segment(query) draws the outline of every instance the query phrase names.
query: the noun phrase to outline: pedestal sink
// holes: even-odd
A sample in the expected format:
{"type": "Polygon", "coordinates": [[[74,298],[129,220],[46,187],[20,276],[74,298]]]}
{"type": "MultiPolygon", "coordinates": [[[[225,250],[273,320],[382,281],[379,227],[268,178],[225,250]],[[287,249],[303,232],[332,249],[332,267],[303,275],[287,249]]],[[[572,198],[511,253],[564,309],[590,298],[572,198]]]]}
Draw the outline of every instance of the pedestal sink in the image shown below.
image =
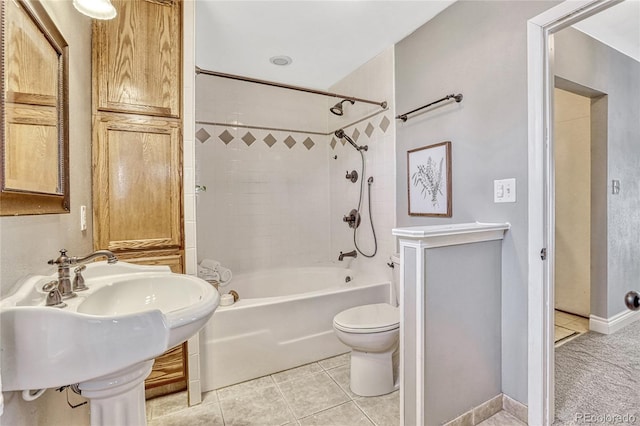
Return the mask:
{"type": "Polygon", "coordinates": [[[151,370],[154,358],[191,337],[204,326],[218,306],[219,294],[209,283],[195,277],[171,273],[168,267],[132,265],[122,262],[113,265],[97,262],[87,266],[84,276],[88,289],[65,301],[67,306],[63,308],[45,306],[46,293],[41,288],[57,276],[32,276],[17,283],[15,293],[0,302],[1,364],[3,391],[51,388],[74,384],[78,384],[82,395],[91,401],[91,425],[145,425],[144,380],[151,370]]]}

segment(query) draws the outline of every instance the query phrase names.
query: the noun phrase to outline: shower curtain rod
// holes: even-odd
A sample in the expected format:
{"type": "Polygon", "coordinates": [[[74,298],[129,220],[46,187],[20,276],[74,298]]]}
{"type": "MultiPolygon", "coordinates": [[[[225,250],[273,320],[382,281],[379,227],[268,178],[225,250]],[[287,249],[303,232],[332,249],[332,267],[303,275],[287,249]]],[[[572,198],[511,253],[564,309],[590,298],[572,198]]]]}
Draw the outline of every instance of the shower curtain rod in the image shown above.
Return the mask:
{"type": "Polygon", "coordinates": [[[454,99],[456,103],[462,102],[463,96],[461,93],[456,95],[452,94],[438,100],[425,105],[403,114],[400,114],[394,118],[399,119],[406,123],[409,115],[416,112],[431,106],[447,100],[454,99]]]}
{"type": "Polygon", "coordinates": [[[196,74],[201,74],[253,83],[303,92],[348,100],[365,103],[377,105],[384,109],[388,108],[386,101],[379,102],[350,96],[308,88],[269,81],[231,74],[224,73],[208,70],[206,70],[196,66],[195,70],[196,74]]]}

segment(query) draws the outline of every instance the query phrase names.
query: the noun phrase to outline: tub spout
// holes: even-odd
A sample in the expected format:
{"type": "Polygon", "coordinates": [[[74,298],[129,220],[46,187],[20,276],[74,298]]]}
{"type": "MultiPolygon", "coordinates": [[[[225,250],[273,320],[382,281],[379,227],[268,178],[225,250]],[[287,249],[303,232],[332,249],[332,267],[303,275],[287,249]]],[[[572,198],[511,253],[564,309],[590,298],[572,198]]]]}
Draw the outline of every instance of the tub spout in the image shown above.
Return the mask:
{"type": "Polygon", "coordinates": [[[345,257],[351,257],[355,258],[357,257],[357,253],[356,250],[352,250],[352,251],[345,253],[344,253],[341,251],[338,258],[339,261],[343,261],[345,257]]]}

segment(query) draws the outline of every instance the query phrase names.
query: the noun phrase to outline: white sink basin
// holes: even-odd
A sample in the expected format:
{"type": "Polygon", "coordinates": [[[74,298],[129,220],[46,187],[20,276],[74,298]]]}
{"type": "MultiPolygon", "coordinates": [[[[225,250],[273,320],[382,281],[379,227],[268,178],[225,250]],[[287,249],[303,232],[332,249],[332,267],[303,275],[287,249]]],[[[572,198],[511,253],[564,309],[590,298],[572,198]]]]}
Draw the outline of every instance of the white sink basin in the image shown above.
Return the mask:
{"type": "Polygon", "coordinates": [[[219,302],[219,294],[209,283],[195,277],[171,273],[168,267],[135,265],[119,262],[113,265],[98,262],[88,265],[83,274],[89,290],[79,292],[77,297],[65,300],[67,306],[61,309],[45,306],[46,293],[42,291],[43,284],[56,279],[57,275],[29,277],[18,284],[16,293],[0,302],[1,361],[3,391],[48,388],[84,382],[120,371],[140,362],[152,359],[189,338],[200,330],[211,317],[219,302]]]}

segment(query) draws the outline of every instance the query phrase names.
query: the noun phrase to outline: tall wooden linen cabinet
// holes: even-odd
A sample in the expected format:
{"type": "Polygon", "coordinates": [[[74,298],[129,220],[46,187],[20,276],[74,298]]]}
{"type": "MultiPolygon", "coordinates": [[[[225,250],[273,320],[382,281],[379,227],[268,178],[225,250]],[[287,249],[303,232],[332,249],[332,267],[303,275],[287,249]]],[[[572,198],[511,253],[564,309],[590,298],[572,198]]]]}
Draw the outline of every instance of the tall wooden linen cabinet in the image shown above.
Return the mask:
{"type": "MultiPolygon", "coordinates": [[[[182,13],[180,0],[111,0],[118,13],[115,19],[106,21],[94,20],[92,44],[92,85],[93,133],[92,137],[94,248],[112,250],[121,260],[140,264],[169,265],[173,272],[184,273],[182,150],[182,13]]],[[[154,369],[146,382],[147,397],[187,389],[186,343],[155,359],[154,369]]]]}

